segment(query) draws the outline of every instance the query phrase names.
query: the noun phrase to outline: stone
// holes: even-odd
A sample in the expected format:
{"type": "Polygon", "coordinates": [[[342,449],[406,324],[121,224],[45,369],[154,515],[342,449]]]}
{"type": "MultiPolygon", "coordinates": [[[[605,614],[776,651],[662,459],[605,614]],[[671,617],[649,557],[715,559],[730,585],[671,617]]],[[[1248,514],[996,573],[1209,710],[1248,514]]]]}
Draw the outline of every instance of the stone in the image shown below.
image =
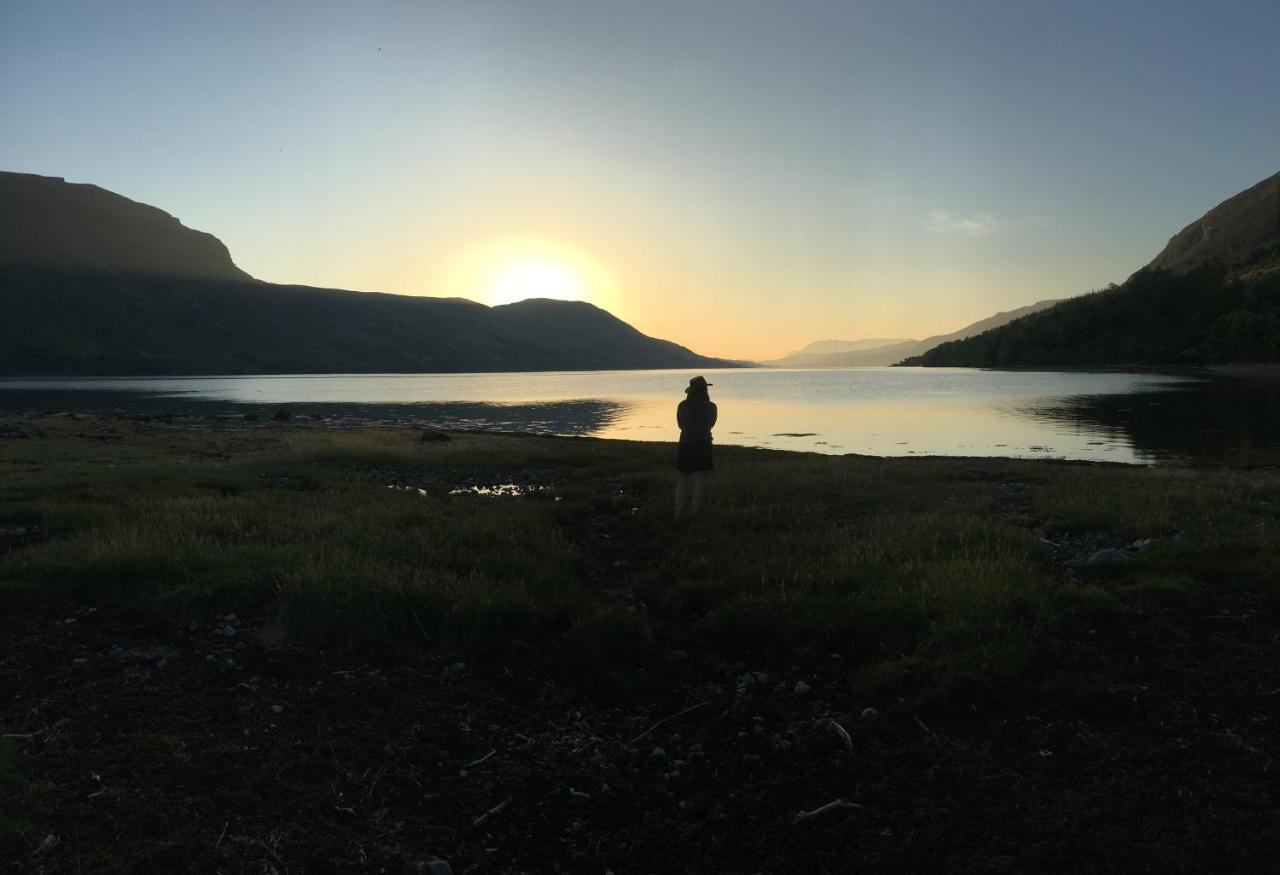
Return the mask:
{"type": "Polygon", "coordinates": [[[1087,565],[1094,566],[1120,563],[1129,561],[1130,557],[1129,553],[1122,549],[1114,548],[1105,548],[1092,554],[1086,562],[1087,565]]]}
{"type": "Polygon", "coordinates": [[[276,410],[272,417],[274,421],[281,422],[287,422],[291,420],[292,416],[291,412],[286,409],[281,408],[281,409],[276,410]]]}
{"type": "Polygon", "coordinates": [[[434,856],[421,861],[416,861],[407,865],[405,871],[407,875],[453,875],[452,866],[447,862],[434,856]]]}
{"type": "Polygon", "coordinates": [[[433,429],[425,429],[421,434],[419,438],[419,442],[447,442],[451,440],[449,435],[441,431],[433,429]]]}
{"type": "Polygon", "coordinates": [[[234,627],[227,625],[222,628],[221,633],[224,637],[230,638],[236,636],[237,631],[234,627]]]}
{"type": "Polygon", "coordinates": [[[283,707],[277,704],[271,706],[271,710],[273,714],[279,714],[283,713],[283,707]]]}
{"type": "Polygon", "coordinates": [[[879,718],[879,711],[873,707],[867,707],[862,710],[861,714],[861,718],[865,720],[873,720],[879,718]]]}
{"type": "Polygon", "coordinates": [[[807,695],[811,690],[811,686],[802,680],[796,682],[793,691],[795,695],[802,696],[807,695]]]}

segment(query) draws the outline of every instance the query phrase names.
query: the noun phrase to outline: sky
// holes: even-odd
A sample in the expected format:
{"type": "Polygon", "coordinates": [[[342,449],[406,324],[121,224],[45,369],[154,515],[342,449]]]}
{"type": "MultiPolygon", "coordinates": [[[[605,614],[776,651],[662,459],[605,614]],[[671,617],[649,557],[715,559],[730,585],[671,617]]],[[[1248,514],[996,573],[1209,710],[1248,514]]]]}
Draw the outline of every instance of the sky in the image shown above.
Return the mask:
{"type": "Polygon", "coordinates": [[[455,2],[81,2],[0,0],[0,168],[92,183],[162,209],[226,242],[238,266],[268,281],[418,295],[467,297],[491,304],[540,295],[587,299],[648,333],[718,357],[768,359],[826,338],[919,337],[952,331],[993,313],[1122,281],[1158,253],[1170,236],[1214,205],[1280,169],[1280,2],[1083,1],[820,0],[459,0],[455,2]]]}

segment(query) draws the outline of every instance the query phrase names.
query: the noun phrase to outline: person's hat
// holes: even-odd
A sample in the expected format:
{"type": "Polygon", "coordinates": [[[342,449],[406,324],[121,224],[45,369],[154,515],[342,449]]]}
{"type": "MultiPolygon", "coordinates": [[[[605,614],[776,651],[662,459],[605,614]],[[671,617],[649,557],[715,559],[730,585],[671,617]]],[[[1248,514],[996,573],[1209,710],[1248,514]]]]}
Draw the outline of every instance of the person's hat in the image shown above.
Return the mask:
{"type": "Polygon", "coordinates": [[[687,387],[685,391],[687,394],[695,389],[700,389],[705,390],[707,387],[715,385],[707,382],[703,376],[697,376],[690,380],[688,389],[687,387]]]}

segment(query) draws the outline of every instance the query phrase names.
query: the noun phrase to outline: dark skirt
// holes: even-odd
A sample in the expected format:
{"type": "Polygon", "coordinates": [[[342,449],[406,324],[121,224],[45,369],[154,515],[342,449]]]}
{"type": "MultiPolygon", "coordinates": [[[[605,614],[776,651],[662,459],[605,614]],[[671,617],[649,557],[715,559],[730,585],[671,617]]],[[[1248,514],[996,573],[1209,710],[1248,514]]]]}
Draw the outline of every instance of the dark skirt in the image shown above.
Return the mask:
{"type": "Polygon", "coordinates": [[[696,442],[679,442],[677,450],[676,467],[680,472],[689,473],[713,470],[712,445],[711,441],[698,441],[696,442]]]}

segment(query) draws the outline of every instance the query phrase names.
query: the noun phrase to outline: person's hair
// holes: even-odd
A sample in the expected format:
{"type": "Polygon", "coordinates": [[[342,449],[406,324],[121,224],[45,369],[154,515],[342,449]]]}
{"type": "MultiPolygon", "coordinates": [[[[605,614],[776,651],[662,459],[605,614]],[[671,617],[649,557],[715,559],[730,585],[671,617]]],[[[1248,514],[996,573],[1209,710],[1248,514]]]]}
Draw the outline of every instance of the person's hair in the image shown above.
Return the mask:
{"type": "Polygon", "coordinates": [[[709,401],[709,393],[706,385],[699,385],[695,384],[690,386],[686,393],[689,400],[698,401],[709,401]]]}

